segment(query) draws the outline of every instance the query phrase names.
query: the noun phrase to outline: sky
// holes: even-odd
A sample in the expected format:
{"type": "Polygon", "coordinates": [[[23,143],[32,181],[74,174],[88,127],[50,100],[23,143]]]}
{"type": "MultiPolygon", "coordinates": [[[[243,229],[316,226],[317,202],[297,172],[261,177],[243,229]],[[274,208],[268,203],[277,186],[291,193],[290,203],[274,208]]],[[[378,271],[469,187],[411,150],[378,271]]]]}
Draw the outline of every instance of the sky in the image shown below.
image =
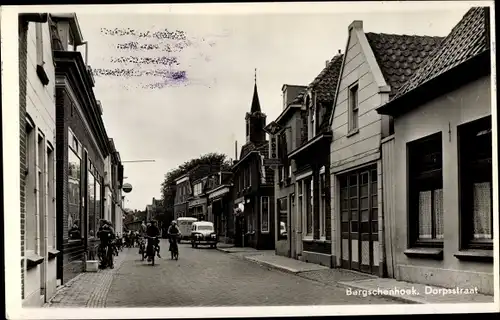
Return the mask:
{"type": "Polygon", "coordinates": [[[161,198],[160,186],[166,173],[188,160],[210,152],[224,153],[235,159],[235,140],[240,148],[245,142],[245,113],[250,110],[254,81],[254,69],[257,68],[257,84],[262,111],[267,114],[267,123],[273,120],[281,113],[283,106],[281,88],[283,84],[308,85],[321,71],[329,60],[340,50],[345,51],[348,26],[354,20],[362,20],[365,32],[372,32],[415,35],[446,36],[467,10],[464,6],[457,7],[455,2],[453,7],[422,11],[402,7],[398,11],[382,12],[365,11],[330,13],[285,13],[224,15],[118,13],[109,10],[96,13],[77,13],[83,37],[88,43],[88,63],[95,72],[95,96],[103,105],[103,118],[109,137],[113,138],[123,161],[151,159],[156,162],[124,163],[125,181],[133,185],[132,193],[126,194],[126,208],[143,210],[155,198],[161,198]]]}

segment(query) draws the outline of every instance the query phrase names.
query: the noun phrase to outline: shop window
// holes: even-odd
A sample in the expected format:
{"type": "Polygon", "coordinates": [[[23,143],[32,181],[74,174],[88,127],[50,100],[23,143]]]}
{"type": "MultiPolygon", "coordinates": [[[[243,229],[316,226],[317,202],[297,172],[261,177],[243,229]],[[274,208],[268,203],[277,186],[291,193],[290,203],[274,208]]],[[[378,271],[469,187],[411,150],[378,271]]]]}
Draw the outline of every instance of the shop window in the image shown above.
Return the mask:
{"type": "Polygon", "coordinates": [[[263,233],[267,233],[269,232],[270,222],[270,204],[269,202],[270,198],[266,196],[262,197],[261,198],[261,232],[263,233]]]}
{"type": "Polygon", "coordinates": [[[474,248],[493,249],[493,207],[492,200],[493,196],[492,179],[493,174],[492,169],[492,143],[491,118],[490,116],[463,125],[458,128],[459,142],[459,174],[461,199],[460,208],[462,227],[461,233],[462,239],[462,247],[474,248]]]}
{"type": "Polygon", "coordinates": [[[288,212],[287,208],[288,200],[287,196],[282,198],[278,199],[277,208],[278,206],[279,218],[279,223],[278,228],[279,226],[278,235],[278,239],[282,240],[286,240],[287,239],[288,217],[288,212]]]}
{"type": "Polygon", "coordinates": [[[442,133],[438,133],[407,144],[408,152],[408,164],[409,174],[408,193],[410,221],[410,236],[412,246],[421,246],[442,247],[444,235],[443,216],[443,188],[442,165],[442,133]]]}
{"type": "Polygon", "coordinates": [[[88,239],[92,239],[96,237],[96,227],[99,228],[96,224],[95,205],[95,179],[91,171],[88,171],[87,175],[88,177],[88,233],[88,239]]]}

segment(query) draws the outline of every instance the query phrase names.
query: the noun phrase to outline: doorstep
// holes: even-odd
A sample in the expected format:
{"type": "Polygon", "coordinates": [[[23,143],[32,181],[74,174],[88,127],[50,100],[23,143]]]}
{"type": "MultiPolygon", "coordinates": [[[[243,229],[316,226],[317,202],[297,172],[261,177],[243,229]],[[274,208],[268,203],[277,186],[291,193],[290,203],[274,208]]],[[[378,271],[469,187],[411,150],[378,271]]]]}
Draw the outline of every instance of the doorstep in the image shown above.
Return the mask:
{"type": "Polygon", "coordinates": [[[259,264],[268,267],[282,271],[295,274],[303,272],[317,271],[322,270],[329,270],[330,268],[317,264],[309,263],[277,255],[273,251],[273,253],[246,256],[245,259],[259,264]]]}
{"type": "Polygon", "coordinates": [[[493,303],[495,297],[473,292],[469,293],[465,292],[454,292],[450,289],[443,288],[421,284],[407,282],[386,278],[374,278],[351,281],[341,281],[337,284],[347,288],[352,295],[363,295],[367,294],[383,296],[408,303],[417,304],[432,304],[455,303],[493,303]]]}

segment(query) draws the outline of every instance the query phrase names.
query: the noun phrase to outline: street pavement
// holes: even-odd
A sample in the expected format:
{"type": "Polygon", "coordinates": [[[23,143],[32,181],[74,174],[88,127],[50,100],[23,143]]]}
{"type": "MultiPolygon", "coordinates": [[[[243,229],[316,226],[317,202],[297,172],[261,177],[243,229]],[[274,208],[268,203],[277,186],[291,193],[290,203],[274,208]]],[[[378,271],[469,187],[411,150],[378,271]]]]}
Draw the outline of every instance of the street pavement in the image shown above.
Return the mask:
{"type": "Polygon", "coordinates": [[[289,305],[296,306],[303,305],[390,304],[401,303],[387,298],[372,296],[368,297],[354,296],[347,296],[345,288],[330,285],[264,267],[258,264],[207,247],[193,248],[186,243],[179,246],[180,253],[178,262],[170,259],[167,241],[161,240],[162,259],[157,259],[155,266],[141,261],[136,248],[126,249],[119,255],[124,255],[122,264],[114,270],[110,286],[106,291],[103,306],[108,307],[161,307],[230,306],[278,306],[289,305]]]}

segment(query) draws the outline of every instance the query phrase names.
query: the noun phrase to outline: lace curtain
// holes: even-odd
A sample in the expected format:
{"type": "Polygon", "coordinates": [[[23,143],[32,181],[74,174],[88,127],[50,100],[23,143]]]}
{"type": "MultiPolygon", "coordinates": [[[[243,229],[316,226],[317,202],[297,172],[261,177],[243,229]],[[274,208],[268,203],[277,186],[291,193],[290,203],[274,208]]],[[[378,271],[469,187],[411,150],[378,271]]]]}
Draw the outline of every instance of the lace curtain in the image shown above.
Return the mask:
{"type": "Polygon", "coordinates": [[[473,229],[474,239],[492,239],[491,202],[491,182],[484,182],[482,183],[475,183],[473,187],[473,229]]]}

